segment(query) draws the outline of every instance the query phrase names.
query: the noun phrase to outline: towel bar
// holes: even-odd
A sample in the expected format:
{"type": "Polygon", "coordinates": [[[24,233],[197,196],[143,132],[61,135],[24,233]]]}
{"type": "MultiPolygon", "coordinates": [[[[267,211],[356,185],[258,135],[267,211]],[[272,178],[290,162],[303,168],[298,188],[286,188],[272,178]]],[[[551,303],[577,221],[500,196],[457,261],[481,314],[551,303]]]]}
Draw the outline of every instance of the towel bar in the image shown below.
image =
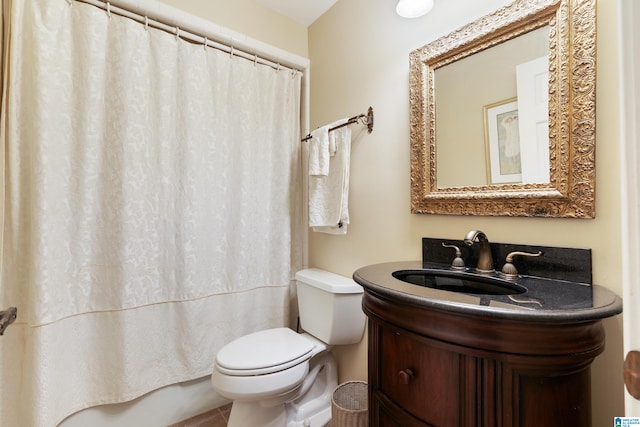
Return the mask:
{"type": "MultiPolygon", "coordinates": [[[[374,118],[373,108],[370,106],[368,109],[367,114],[360,114],[356,116],[351,117],[344,123],[336,126],[329,129],[329,133],[330,132],[345,126],[356,123],[360,121],[362,124],[366,125],[369,133],[373,132],[374,118]]],[[[307,141],[313,137],[309,134],[300,140],[303,142],[307,141]]]]}

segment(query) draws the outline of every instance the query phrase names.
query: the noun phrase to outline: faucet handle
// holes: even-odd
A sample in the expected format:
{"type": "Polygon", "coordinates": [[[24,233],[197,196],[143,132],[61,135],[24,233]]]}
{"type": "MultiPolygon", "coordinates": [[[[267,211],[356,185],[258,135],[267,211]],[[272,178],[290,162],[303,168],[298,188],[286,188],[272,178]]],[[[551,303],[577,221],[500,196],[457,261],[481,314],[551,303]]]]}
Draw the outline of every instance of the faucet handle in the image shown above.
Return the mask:
{"type": "Polygon", "coordinates": [[[513,279],[517,278],[518,272],[513,263],[513,258],[516,256],[522,256],[537,257],[543,255],[542,251],[535,253],[531,253],[515,251],[508,254],[505,260],[505,263],[501,271],[502,276],[508,279],[513,279]]]}
{"type": "Polygon", "coordinates": [[[455,257],[451,265],[452,270],[453,269],[460,270],[464,270],[466,267],[464,261],[461,256],[461,252],[459,248],[458,247],[454,245],[446,244],[442,241],[442,246],[447,248],[451,248],[455,250],[455,257]]]}

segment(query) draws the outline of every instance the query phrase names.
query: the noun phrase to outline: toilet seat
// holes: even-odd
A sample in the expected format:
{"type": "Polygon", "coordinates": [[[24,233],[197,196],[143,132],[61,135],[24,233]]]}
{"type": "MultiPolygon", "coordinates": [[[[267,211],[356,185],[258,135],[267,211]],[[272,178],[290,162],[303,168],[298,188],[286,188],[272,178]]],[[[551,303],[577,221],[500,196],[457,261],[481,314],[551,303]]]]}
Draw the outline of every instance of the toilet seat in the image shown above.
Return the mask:
{"type": "Polygon", "coordinates": [[[284,370],[297,365],[311,358],[315,345],[314,341],[288,328],[276,328],[260,331],[240,337],[223,347],[218,353],[215,360],[216,370],[225,375],[238,376],[248,376],[265,375],[284,370]]]}

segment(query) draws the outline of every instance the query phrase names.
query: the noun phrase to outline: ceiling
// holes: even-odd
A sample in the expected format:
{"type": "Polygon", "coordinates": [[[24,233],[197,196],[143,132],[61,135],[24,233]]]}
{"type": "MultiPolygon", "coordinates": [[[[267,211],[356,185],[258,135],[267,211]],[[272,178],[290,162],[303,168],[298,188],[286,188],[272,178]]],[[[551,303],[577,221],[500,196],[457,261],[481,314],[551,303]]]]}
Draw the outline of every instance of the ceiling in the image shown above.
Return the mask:
{"type": "Polygon", "coordinates": [[[330,8],[338,0],[256,0],[256,2],[269,8],[280,14],[285,16],[306,27],[310,25],[330,8]]]}

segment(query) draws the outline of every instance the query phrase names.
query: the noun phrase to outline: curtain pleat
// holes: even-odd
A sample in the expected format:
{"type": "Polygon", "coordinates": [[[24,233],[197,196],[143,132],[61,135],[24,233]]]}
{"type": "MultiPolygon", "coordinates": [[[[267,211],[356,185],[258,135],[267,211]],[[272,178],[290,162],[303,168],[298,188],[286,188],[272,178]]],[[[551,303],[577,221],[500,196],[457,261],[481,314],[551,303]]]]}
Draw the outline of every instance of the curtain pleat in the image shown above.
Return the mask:
{"type": "Polygon", "coordinates": [[[15,387],[20,405],[0,399],[0,425],[11,425],[17,419],[27,425],[53,425],[72,411],[96,404],[127,400],[164,385],[209,374],[216,350],[235,336],[261,328],[287,324],[290,279],[301,266],[300,161],[300,73],[268,67],[181,39],[89,5],[61,0],[21,0],[10,2],[8,49],[3,110],[4,186],[5,190],[0,304],[18,306],[19,318],[0,344],[16,346],[16,353],[0,359],[0,383],[15,387]]]}

